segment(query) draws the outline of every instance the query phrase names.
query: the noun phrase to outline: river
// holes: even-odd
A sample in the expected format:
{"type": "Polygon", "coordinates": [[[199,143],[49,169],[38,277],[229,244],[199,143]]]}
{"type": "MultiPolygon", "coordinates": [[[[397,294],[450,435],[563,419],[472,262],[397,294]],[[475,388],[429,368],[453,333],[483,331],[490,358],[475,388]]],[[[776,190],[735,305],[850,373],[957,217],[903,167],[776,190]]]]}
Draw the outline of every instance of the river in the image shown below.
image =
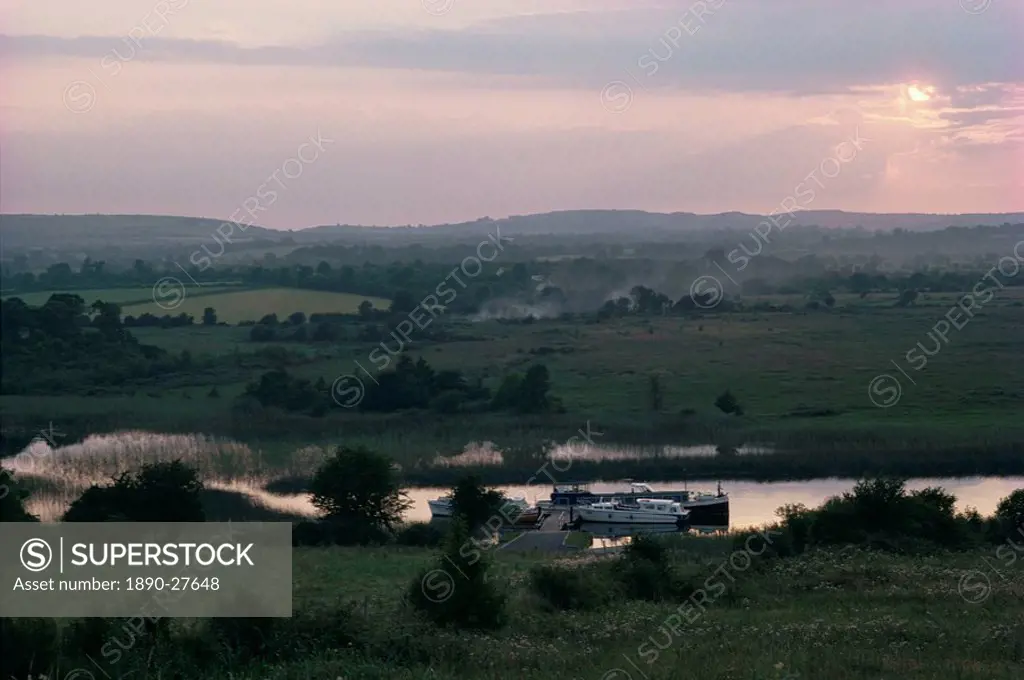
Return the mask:
{"type": "MultiPolygon", "coordinates": [[[[309,516],[316,514],[307,496],[285,496],[264,492],[262,485],[279,474],[307,473],[317,467],[326,453],[321,447],[309,446],[290,450],[285,468],[266,465],[262,452],[238,442],[195,435],[171,435],[148,432],[121,432],[91,436],[81,442],[53,448],[43,441],[35,442],[15,457],[4,459],[4,465],[23,475],[49,480],[50,487],[29,497],[28,508],[47,520],[56,518],[91,483],[104,483],[120,471],[136,468],[143,463],[179,459],[200,469],[203,478],[209,487],[251,495],[267,507],[309,516]]],[[[826,499],[851,489],[855,480],[830,478],[789,482],[757,482],[723,479],[722,490],[730,495],[730,528],[739,529],[775,521],[775,510],[782,505],[801,503],[812,509],[821,505],[826,499]]],[[[999,501],[1017,488],[1024,488],[1024,477],[976,477],[955,479],[911,479],[906,486],[913,490],[939,485],[957,497],[960,511],[972,506],[985,517],[993,513],[999,501]]],[[[419,487],[406,489],[412,504],[405,518],[410,521],[430,520],[429,500],[450,492],[448,488],[419,487]]],[[[495,487],[510,495],[523,495],[531,502],[549,499],[551,485],[511,485],[495,487]]],[[[691,456],[714,455],[715,447],[661,447],[658,454],[691,456]]],[[[636,456],[639,449],[610,447],[588,452],[591,457],[615,459],[636,456]]],[[[610,494],[627,488],[627,484],[598,482],[591,485],[593,491],[610,494]]],[[[683,481],[648,481],[656,491],[685,488],[683,481]]],[[[739,449],[740,455],[766,453],[768,448],[754,447],[739,449]]],[[[690,483],[689,488],[714,490],[714,484],[690,483]]],[[[569,455],[556,448],[551,456],[569,455]]]]}
{"type": "MultiPolygon", "coordinates": [[[[818,507],[828,498],[850,490],[856,481],[842,478],[792,482],[759,482],[722,480],[722,491],[730,496],[730,529],[737,529],[761,525],[775,520],[775,510],[783,505],[801,503],[810,508],[818,507]]],[[[993,514],[999,501],[1018,488],[1024,488],[1024,477],[978,477],[959,479],[914,479],[907,482],[907,489],[917,490],[932,486],[941,486],[957,497],[959,511],[972,507],[984,516],[993,514]]],[[[406,516],[410,521],[426,521],[431,518],[427,501],[449,492],[443,488],[414,488],[406,490],[413,503],[406,516]]],[[[523,495],[531,502],[548,499],[551,491],[551,486],[534,485],[530,486],[501,486],[495,487],[510,495],[523,495]]],[[[603,483],[592,483],[591,488],[594,492],[611,493],[627,489],[629,484],[603,483]]],[[[683,489],[685,484],[680,481],[650,481],[651,487],[656,490],[683,489]]],[[[689,483],[688,488],[716,491],[715,486],[689,483]]]]}

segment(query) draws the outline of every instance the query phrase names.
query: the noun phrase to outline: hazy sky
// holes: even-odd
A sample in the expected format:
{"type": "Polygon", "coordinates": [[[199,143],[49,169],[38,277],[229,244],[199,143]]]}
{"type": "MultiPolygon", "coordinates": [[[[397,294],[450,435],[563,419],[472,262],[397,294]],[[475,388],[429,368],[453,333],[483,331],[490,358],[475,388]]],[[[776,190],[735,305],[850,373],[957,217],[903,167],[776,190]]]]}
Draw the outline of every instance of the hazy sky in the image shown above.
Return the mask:
{"type": "Polygon", "coordinates": [[[93,0],[0,0],[0,208],[1,212],[179,214],[226,218],[247,205],[265,226],[292,228],[328,223],[405,224],[448,222],[572,208],[622,208],[698,212],[769,212],[805,182],[816,182],[812,208],[889,212],[995,212],[1024,210],[1024,4],[1011,0],[349,0],[93,0]]]}

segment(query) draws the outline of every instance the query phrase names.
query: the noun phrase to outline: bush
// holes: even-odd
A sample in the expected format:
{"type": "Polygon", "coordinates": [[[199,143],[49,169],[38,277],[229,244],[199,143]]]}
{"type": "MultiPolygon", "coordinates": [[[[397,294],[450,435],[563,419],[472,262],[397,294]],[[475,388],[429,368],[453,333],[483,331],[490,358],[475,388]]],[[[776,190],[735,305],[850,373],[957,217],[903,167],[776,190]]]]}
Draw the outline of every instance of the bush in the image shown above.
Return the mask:
{"type": "Polygon", "coordinates": [[[661,565],[667,564],[668,560],[668,547],[656,537],[650,534],[639,534],[632,537],[631,541],[627,545],[624,551],[627,558],[631,560],[646,560],[661,565]]]}
{"type": "Polygon", "coordinates": [[[407,598],[411,605],[436,624],[467,629],[496,629],[504,625],[506,618],[505,606],[507,598],[488,577],[489,562],[479,550],[465,550],[466,546],[472,545],[469,530],[463,522],[456,520],[449,536],[445,551],[435,568],[422,570],[409,586],[407,598]]]}
{"type": "Polygon", "coordinates": [[[734,414],[738,416],[743,415],[743,410],[735,396],[728,390],[717,397],[715,401],[715,406],[725,414],[734,414]]]}
{"type": "Polygon", "coordinates": [[[529,579],[531,590],[553,609],[562,610],[591,610],[610,600],[612,588],[610,583],[602,582],[593,569],[586,567],[582,567],[573,569],[548,565],[540,565],[530,570],[529,579]]]}
{"type": "Polygon", "coordinates": [[[997,506],[996,513],[996,517],[1000,520],[1009,524],[1015,525],[1019,524],[1024,516],[1024,489],[1017,489],[1008,496],[1002,499],[997,506]]]}
{"type": "Polygon", "coordinates": [[[410,503],[402,491],[390,461],[385,457],[363,447],[339,447],[334,456],[326,461],[316,472],[311,484],[312,502],[323,514],[323,518],[341,522],[340,528],[345,530],[368,531],[375,529],[389,531],[400,522],[403,513],[410,503]]]}
{"type": "Polygon", "coordinates": [[[399,545],[418,547],[438,547],[444,542],[444,532],[438,527],[430,523],[422,522],[418,522],[403,526],[396,534],[396,541],[399,545]]]}
{"type": "Polygon", "coordinates": [[[672,568],[669,547],[657,537],[649,534],[640,534],[633,537],[620,558],[614,563],[613,574],[629,597],[651,601],[661,601],[687,598],[696,590],[693,586],[679,578],[672,568]]]}
{"type": "Polygon", "coordinates": [[[474,531],[495,516],[502,517],[498,513],[503,507],[504,499],[499,492],[485,488],[477,476],[470,475],[459,480],[453,489],[451,502],[453,516],[460,518],[465,522],[470,531],[474,531]]]}
{"type": "Polygon", "coordinates": [[[684,581],[666,564],[661,564],[645,559],[633,559],[625,558],[614,564],[613,573],[628,597],[655,602],[686,599],[695,592],[695,587],[684,581]]]}
{"type": "Polygon", "coordinates": [[[866,544],[888,550],[921,549],[929,546],[964,547],[978,533],[980,518],[955,514],[955,497],[938,487],[907,493],[902,479],[874,479],[859,481],[852,491],[829,499],[818,509],[812,511],[801,505],[784,506],[776,512],[781,517],[783,535],[771,553],[781,556],[799,554],[812,545],[866,544]]]}
{"type": "Polygon", "coordinates": [[[142,522],[201,522],[206,520],[201,500],[203,485],[199,479],[197,470],[179,461],[168,462],[144,465],[136,474],[124,472],[110,486],[102,487],[94,485],[85,491],[82,496],[73,502],[63,516],[62,521],[71,522],[137,521],[142,522]]]}
{"type": "Polygon", "coordinates": [[[995,512],[995,525],[993,533],[997,534],[997,540],[1001,541],[1018,534],[1024,535],[1024,489],[1018,489],[1000,501],[995,512]]]}

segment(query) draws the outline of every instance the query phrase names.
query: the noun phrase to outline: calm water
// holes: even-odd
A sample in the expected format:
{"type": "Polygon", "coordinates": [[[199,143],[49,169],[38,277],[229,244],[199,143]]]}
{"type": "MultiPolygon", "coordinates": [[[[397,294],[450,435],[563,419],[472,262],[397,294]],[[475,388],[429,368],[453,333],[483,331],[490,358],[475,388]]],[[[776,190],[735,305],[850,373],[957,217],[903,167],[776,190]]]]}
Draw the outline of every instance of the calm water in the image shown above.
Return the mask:
{"type": "MultiPolygon", "coordinates": [[[[760,525],[775,520],[775,510],[784,504],[801,503],[810,508],[818,507],[828,498],[849,490],[854,486],[855,480],[832,479],[762,483],[746,481],[722,480],[722,491],[730,495],[730,528],[734,529],[760,525]]],[[[1004,478],[981,477],[958,479],[916,479],[908,481],[907,487],[913,491],[932,486],[941,486],[957,497],[960,511],[973,506],[983,515],[992,515],[999,501],[1016,489],[1024,487],[1024,477],[1004,478]]],[[[427,501],[450,492],[448,488],[415,488],[406,490],[414,504],[407,514],[411,521],[426,521],[431,518],[427,501]]],[[[551,492],[551,486],[497,486],[510,495],[523,495],[531,502],[548,499],[551,492]]],[[[590,486],[594,492],[611,493],[628,489],[628,484],[594,483],[590,486]]],[[[685,484],[680,481],[647,482],[656,490],[683,489],[685,484]]],[[[716,485],[690,482],[686,486],[692,490],[716,491],[716,485]]]]}
{"type": "MultiPolygon", "coordinates": [[[[5,459],[3,464],[28,477],[37,477],[53,482],[50,490],[30,496],[28,507],[45,520],[55,518],[91,483],[103,483],[121,471],[138,468],[142,463],[180,459],[199,468],[208,486],[248,494],[269,507],[310,516],[315,514],[307,496],[285,496],[266,493],[260,486],[277,475],[307,473],[317,467],[327,454],[320,446],[293,449],[284,465],[267,465],[260,451],[238,442],[195,435],[170,435],[148,432],[121,432],[92,436],[79,443],[53,448],[43,441],[33,443],[16,457],[5,459]]],[[[819,506],[828,498],[853,488],[854,480],[824,479],[807,481],[764,483],[722,480],[722,490],[730,495],[730,529],[743,528],[774,521],[774,511],[783,504],[800,503],[812,508],[819,506]]],[[[907,483],[911,490],[940,485],[957,497],[959,510],[974,507],[983,515],[992,515],[999,500],[1024,485],[1024,477],[1008,478],[985,477],[957,479],[915,479],[907,483]]],[[[623,459],[651,456],[695,456],[716,454],[715,446],[682,446],[678,447],[593,447],[584,453],[587,457],[623,459]]],[[[413,505],[406,516],[409,521],[426,521],[431,518],[427,501],[450,492],[449,488],[415,488],[407,490],[413,505]]],[[[500,453],[476,444],[448,462],[455,465],[471,461],[500,463],[500,453]]],[[[523,495],[531,502],[549,499],[551,485],[515,486],[497,487],[510,495],[523,495]]],[[[626,483],[593,483],[590,488],[602,494],[627,490],[626,483]]],[[[684,489],[682,481],[647,481],[657,490],[684,489]]],[[[737,454],[755,455],[771,452],[766,446],[749,446],[738,449],[737,454]]],[[[580,456],[581,452],[557,447],[551,451],[551,457],[580,456]]],[[[715,491],[715,483],[691,482],[689,489],[715,491]]]]}

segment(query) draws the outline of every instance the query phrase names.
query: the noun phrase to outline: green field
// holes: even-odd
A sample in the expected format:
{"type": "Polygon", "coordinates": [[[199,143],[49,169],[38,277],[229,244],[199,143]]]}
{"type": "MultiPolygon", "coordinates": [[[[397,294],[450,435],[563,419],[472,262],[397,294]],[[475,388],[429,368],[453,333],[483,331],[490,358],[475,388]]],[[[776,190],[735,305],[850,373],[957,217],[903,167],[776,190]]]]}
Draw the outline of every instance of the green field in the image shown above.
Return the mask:
{"type": "Polygon", "coordinates": [[[122,310],[124,314],[138,315],[148,312],[156,315],[188,313],[198,319],[202,317],[205,308],[212,307],[216,310],[219,322],[236,323],[249,320],[257,321],[264,315],[274,313],[282,320],[292,313],[301,311],[309,315],[315,313],[331,313],[352,314],[356,312],[360,303],[368,299],[376,309],[387,309],[391,302],[387,300],[351,294],[284,288],[255,289],[206,295],[202,288],[203,295],[193,295],[194,287],[186,287],[185,299],[174,309],[163,309],[154,302],[127,306],[122,310]]]}
{"type": "MultiPolygon", "coordinates": [[[[495,391],[505,376],[542,362],[551,372],[551,394],[561,400],[565,412],[526,417],[503,412],[442,415],[434,412],[373,414],[335,407],[319,419],[270,409],[255,418],[239,418],[232,407],[247,385],[283,361],[292,375],[331,385],[336,378],[374,367],[367,357],[380,343],[354,340],[367,324],[352,316],[340,324],[340,339],[331,342],[251,341],[247,327],[215,326],[131,329],[140,342],[193,356],[193,369],[123,385],[86,385],[78,395],[4,395],[0,400],[7,426],[33,434],[50,421],[75,434],[129,429],[225,435],[286,454],[311,442],[358,442],[392,456],[412,473],[418,461],[459,452],[472,441],[538,448],[544,440],[564,441],[589,420],[609,444],[723,444],[765,443],[806,456],[779,466],[773,476],[766,468],[736,467],[722,458],[714,469],[695,463],[684,472],[706,478],[809,478],[900,465],[899,474],[1019,474],[1019,465],[1005,459],[1019,454],[1024,437],[1019,405],[1024,398],[1024,309],[1009,297],[995,299],[959,330],[952,329],[921,371],[914,370],[905,356],[917,346],[934,347],[934,327],[945,320],[948,306],[879,307],[876,300],[839,297],[835,309],[706,313],[702,315],[611,318],[596,324],[592,317],[507,323],[442,317],[430,328],[447,330],[448,340],[436,341],[414,329],[404,351],[413,360],[424,357],[435,370],[455,369],[495,391]],[[871,402],[868,384],[884,373],[900,381],[900,400],[884,409],[871,402]],[[713,403],[728,388],[745,410],[741,417],[723,415],[713,403]],[[652,411],[649,395],[651,376],[658,376],[663,397],[659,412],[652,411]]],[[[209,304],[224,321],[325,309],[316,300],[356,307],[361,296],[273,288],[189,298],[178,308],[199,317],[209,304]]],[[[661,478],[656,470],[607,466],[599,474],[661,478]]],[[[505,479],[488,478],[490,483],[514,483],[535,473],[535,463],[533,469],[502,468],[505,479]]],[[[450,482],[422,477],[414,483],[450,482]]]]}

